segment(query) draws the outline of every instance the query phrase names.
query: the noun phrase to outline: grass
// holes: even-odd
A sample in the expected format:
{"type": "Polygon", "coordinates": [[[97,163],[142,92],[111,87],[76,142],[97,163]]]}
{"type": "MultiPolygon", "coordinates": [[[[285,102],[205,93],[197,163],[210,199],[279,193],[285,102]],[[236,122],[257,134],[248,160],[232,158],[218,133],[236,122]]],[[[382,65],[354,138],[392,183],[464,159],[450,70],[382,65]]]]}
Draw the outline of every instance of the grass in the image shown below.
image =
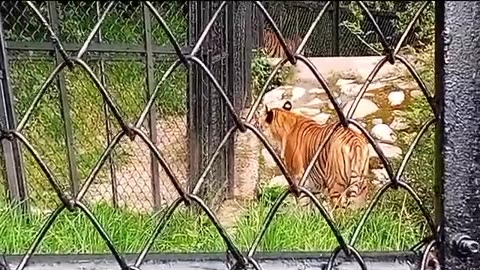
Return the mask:
{"type": "MultiPolygon", "coordinates": [[[[336,247],[338,243],[323,218],[317,213],[305,211],[299,212],[287,204],[281,208],[271,224],[259,248],[263,251],[329,251],[336,247]]],[[[386,251],[408,249],[423,236],[423,223],[382,202],[379,207],[383,211],[374,211],[366,223],[357,246],[360,250],[375,251],[386,251]]],[[[213,225],[204,214],[196,215],[182,208],[176,211],[164,231],[155,242],[151,252],[223,252],[226,247],[213,225]]],[[[84,214],[63,212],[53,225],[38,248],[37,253],[109,253],[108,248],[93,226],[84,214]]],[[[92,206],[92,211],[109,235],[120,252],[127,253],[140,251],[159,219],[159,215],[152,216],[130,212],[126,210],[116,209],[104,204],[92,206]]],[[[2,209],[0,213],[0,250],[8,254],[16,254],[25,252],[45,220],[46,215],[36,214],[22,215],[12,209],[2,209]]],[[[236,244],[243,250],[248,249],[256,236],[268,212],[270,203],[268,198],[263,197],[260,202],[249,205],[245,216],[241,217],[236,225],[236,230],[232,236],[236,244]]],[[[356,227],[360,213],[353,215],[349,214],[337,218],[341,232],[348,239],[356,227]]]]}

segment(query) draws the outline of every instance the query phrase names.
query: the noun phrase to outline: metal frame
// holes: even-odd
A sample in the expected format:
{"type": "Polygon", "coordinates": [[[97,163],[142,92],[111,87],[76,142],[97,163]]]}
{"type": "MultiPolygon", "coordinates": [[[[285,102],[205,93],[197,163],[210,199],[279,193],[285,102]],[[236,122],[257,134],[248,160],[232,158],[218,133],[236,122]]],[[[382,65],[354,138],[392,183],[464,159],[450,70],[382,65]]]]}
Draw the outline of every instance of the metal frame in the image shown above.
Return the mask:
{"type": "MultiPolygon", "coordinates": [[[[192,180],[188,189],[181,185],[151,137],[139,129],[152,110],[159,87],[155,88],[150,64],[148,82],[149,99],[139,119],[131,125],[125,121],[105,85],[82,59],[105,17],[101,18],[75,56],[70,56],[52,26],[41,14],[33,2],[28,2],[50,34],[59,64],[52,74],[60,74],[63,68],[82,69],[91,76],[104,100],[106,106],[123,130],[113,136],[107,148],[83,185],[71,195],[62,190],[57,180],[30,141],[22,135],[22,130],[36,104],[34,101],[18,126],[13,122],[12,95],[7,76],[2,77],[3,117],[1,136],[6,158],[10,158],[11,167],[16,161],[4,146],[18,140],[34,157],[62,203],[49,217],[24,256],[5,258],[9,262],[15,262],[16,269],[24,269],[27,263],[36,261],[32,257],[36,248],[56,219],[65,210],[81,212],[88,217],[109,248],[116,264],[122,269],[139,269],[144,265],[148,269],[149,250],[179,205],[195,206],[209,217],[227,246],[226,264],[229,269],[262,268],[288,269],[288,265],[279,262],[281,256],[273,255],[273,264],[260,256],[256,249],[279,208],[288,195],[309,197],[328,224],[338,241],[338,247],[325,256],[312,255],[322,268],[333,269],[342,259],[342,251],[346,260],[356,262],[363,270],[372,267],[396,267],[384,262],[391,259],[408,258],[415,261],[422,270],[438,260],[445,269],[480,269],[479,244],[480,233],[476,225],[480,224],[478,192],[480,185],[475,178],[479,172],[478,159],[478,96],[476,77],[479,69],[478,28],[475,23],[480,10],[480,5],[475,2],[437,2],[437,52],[438,90],[433,96],[408,60],[397,53],[414,25],[411,23],[396,46],[391,47],[370,12],[361,1],[357,1],[372,24],[384,48],[384,54],[360,90],[351,109],[344,115],[335,100],[326,81],[308,58],[300,54],[311,33],[305,37],[296,52],[291,51],[278,27],[261,2],[191,2],[191,18],[194,23],[190,33],[191,51],[185,53],[151,2],[143,2],[145,15],[150,12],[166,32],[178,59],[158,83],[162,85],[180,64],[190,69],[189,109],[190,124],[192,180]],[[342,235],[330,215],[316,197],[303,185],[313,166],[313,160],[297,184],[287,172],[284,164],[260,130],[252,124],[254,115],[275,73],[288,62],[294,65],[299,61],[307,66],[325,90],[340,120],[337,127],[353,125],[366,135],[387,171],[390,181],[379,190],[349,239],[342,235]],[[166,172],[180,197],[169,206],[140,252],[129,259],[118,252],[106,231],[82,200],[100,169],[122,137],[139,138],[149,147],[152,157],[166,172]],[[228,147],[237,131],[242,132],[249,131],[256,135],[269,152],[284,175],[289,185],[271,208],[257,236],[246,253],[240,251],[205,200],[200,194],[206,184],[211,184],[218,175],[228,180],[230,162],[225,157],[232,154],[228,147]],[[399,170],[395,172],[384,154],[364,127],[351,118],[361,98],[377,73],[387,63],[393,64],[398,62],[406,66],[418,84],[436,117],[425,122],[405,155],[399,170]],[[403,189],[414,198],[428,223],[432,234],[412,249],[417,250],[423,247],[420,258],[412,259],[413,253],[369,257],[368,253],[359,252],[355,246],[367,218],[387,189],[403,189]],[[286,55],[277,65],[245,118],[240,118],[236,97],[248,88],[248,76],[235,80],[224,76],[248,72],[248,67],[240,67],[249,56],[249,52],[237,54],[242,46],[249,46],[247,19],[252,5],[265,16],[267,23],[272,26],[286,55]],[[426,210],[414,189],[401,177],[409,158],[421,137],[432,124],[439,125],[438,215],[436,223],[426,210]],[[226,24],[234,35],[207,36],[215,28],[225,29],[226,24]],[[205,127],[201,123],[213,118],[224,121],[205,127]],[[438,256],[431,252],[436,246],[438,256]],[[228,113],[228,127],[224,118],[228,113]],[[236,15],[227,19],[225,14],[236,15]],[[226,61],[229,67],[222,66],[226,61]]],[[[8,46],[2,34],[2,71],[8,70],[5,59],[8,46]]],[[[152,63],[153,46],[147,42],[145,48],[147,62],[152,63]]],[[[40,98],[54,78],[52,75],[39,91],[40,98]]],[[[430,2],[425,3],[411,21],[416,21],[430,2]]],[[[60,257],[65,265],[47,267],[66,267],[68,257],[60,257]]],[[[306,265],[298,255],[294,263],[306,265]]],[[[317,150],[315,157],[319,157],[325,142],[317,150]]],[[[329,1],[318,17],[322,16],[325,10],[333,2],[329,1]]],[[[33,268],[40,269],[41,265],[33,263],[33,268]]],[[[204,267],[215,264],[207,260],[204,267]]],[[[178,262],[181,256],[171,255],[178,262]]],[[[319,23],[316,19],[311,30],[319,23]]],[[[80,262],[73,257],[74,265],[80,262]]],[[[178,267],[188,269],[188,264],[178,267]]],[[[153,173],[158,168],[152,166],[153,173]]],[[[9,168],[12,174],[18,173],[9,168]]],[[[222,183],[215,182],[215,187],[222,183]]],[[[161,262],[153,262],[158,266],[161,262]]]]}

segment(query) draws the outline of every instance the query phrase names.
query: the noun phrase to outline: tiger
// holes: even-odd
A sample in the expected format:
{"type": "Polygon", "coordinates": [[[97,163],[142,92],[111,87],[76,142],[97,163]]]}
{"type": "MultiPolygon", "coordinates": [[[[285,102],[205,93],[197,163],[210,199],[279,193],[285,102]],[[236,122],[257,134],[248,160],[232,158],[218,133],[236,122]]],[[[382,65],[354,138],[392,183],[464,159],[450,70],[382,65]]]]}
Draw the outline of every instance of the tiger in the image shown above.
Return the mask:
{"type": "MultiPolygon", "coordinates": [[[[263,49],[265,53],[268,57],[275,58],[286,58],[286,53],[282,46],[280,41],[274,31],[268,28],[264,30],[263,36],[264,44],[263,49]]],[[[286,39],[287,47],[294,53],[300,45],[302,41],[302,37],[301,39],[298,35],[291,39],[286,39]]]]}
{"type": "Polygon", "coordinates": [[[331,210],[342,208],[358,209],[364,207],[368,193],[367,175],[369,168],[369,151],[367,138],[359,131],[340,125],[338,120],[329,123],[321,124],[312,119],[293,111],[291,102],[287,100],[282,107],[269,108],[265,104],[265,112],[264,125],[274,141],[280,145],[280,156],[284,161],[287,171],[295,181],[301,178],[309,163],[328,135],[332,133],[330,138],[326,143],[309,175],[310,185],[319,193],[323,193],[330,201],[331,210]]]}

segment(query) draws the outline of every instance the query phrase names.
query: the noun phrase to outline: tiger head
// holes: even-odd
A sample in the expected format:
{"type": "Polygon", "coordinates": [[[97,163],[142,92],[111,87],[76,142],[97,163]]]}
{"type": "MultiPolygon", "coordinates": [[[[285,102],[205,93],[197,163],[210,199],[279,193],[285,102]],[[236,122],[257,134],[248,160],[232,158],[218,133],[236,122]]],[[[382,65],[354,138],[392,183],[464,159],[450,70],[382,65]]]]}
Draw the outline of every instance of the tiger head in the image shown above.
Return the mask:
{"type": "Polygon", "coordinates": [[[290,101],[286,101],[282,107],[270,108],[265,104],[265,108],[264,129],[269,131],[270,134],[275,140],[280,141],[285,136],[287,136],[292,128],[296,123],[298,119],[298,114],[292,111],[292,104],[290,101]]]}

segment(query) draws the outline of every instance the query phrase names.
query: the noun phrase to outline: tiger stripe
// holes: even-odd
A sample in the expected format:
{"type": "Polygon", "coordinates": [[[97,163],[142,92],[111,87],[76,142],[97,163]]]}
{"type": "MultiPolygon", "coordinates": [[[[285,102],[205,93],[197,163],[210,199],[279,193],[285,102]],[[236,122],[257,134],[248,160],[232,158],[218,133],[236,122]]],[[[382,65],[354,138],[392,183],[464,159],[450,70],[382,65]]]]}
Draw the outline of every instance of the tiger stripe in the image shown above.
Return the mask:
{"type": "Polygon", "coordinates": [[[326,194],[330,199],[334,207],[351,208],[363,207],[368,193],[368,187],[366,179],[369,167],[368,141],[364,135],[349,128],[338,125],[338,121],[324,124],[320,124],[309,118],[291,111],[292,105],[288,100],[281,108],[266,109],[266,116],[265,121],[273,139],[281,144],[281,154],[290,175],[296,180],[300,179],[319,146],[325,142],[324,148],[321,152],[311,171],[308,178],[317,190],[326,194]],[[331,133],[329,140],[325,141],[331,133]]]}
{"type": "MultiPolygon", "coordinates": [[[[264,31],[263,37],[264,43],[263,49],[267,55],[272,58],[286,58],[286,53],[282,46],[280,41],[274,31],[267,28],[264,31]]],[[[287,47],[294,53],[300,44],[301,44],[302,40],[298,35],[294,38],[290,39],[286,39],[287,47]]]]}

